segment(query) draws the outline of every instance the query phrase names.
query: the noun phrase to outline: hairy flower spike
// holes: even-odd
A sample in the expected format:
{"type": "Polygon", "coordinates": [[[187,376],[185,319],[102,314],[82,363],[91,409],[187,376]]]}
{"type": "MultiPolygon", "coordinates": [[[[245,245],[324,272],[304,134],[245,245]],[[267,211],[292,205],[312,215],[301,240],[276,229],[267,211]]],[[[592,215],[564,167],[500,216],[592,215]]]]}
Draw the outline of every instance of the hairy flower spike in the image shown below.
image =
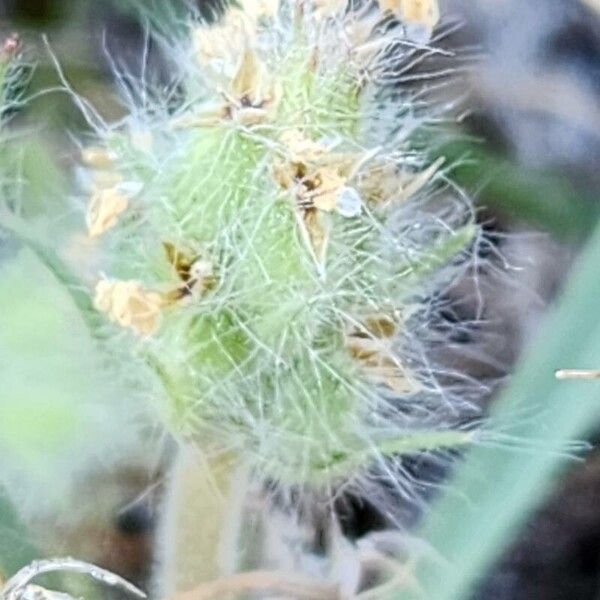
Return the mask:
{"type": "Polygon", "coordinates": [[[452,426],[446,404],[463,401],[457,392],[441,392],[434,361],[427,356],[429,323],[435,313],[436,286],[446,286],[461,267],[476,233],[466,201],[456,202],[450,186],[438,195],[427,192],[446,183],[420,149],[420,126],[440,123],[438,112],[430,123],[419,95],[395,86],[400,64],[416,62],[417,44],[402,44],[413,21],[426,28],[435,20],[434,6],[407,2],[381,4],[396,20],[368,5],[322,0],[283,0],[276,15],[276,2],[253,0],[240,8],[230,7],[217,24],[194,24],[177,60],[193,47],[193,57],[176,79],[183,96],[179,108],[139,125],[137,106],[122,131],[111,128],[87,162],[92,173],[117,174],[123,181],[104,190],[88,221],[97,234],[112,229],[101,271],[111,278],[97,283],[95,305],[108,319],[153,341],[140,347],[164,384],[162,399],[174,414],[169,426],[200,445],[245,456],[257,473],[283,485],[331,490],[343,482],[369,487],[368,470],[382,464],[386,474],[394,472],[398,453],[446,446],[452,426]],[[119,219],[126,198],[133,197],[126,187],[139,185],[145,190],[136,200],[136,219],[119,219]],[[153,142],[141,152],[128,133],[136,126],[152,132],[153,142]]]}

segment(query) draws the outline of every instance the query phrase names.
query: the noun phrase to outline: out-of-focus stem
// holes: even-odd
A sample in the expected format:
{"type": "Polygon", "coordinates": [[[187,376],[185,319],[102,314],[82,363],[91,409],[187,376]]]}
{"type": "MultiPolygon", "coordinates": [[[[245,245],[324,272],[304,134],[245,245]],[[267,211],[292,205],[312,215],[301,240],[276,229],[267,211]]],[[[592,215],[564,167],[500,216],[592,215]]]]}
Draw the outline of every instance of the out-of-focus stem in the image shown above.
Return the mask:
{"type": "Polygon", "coordinates": [[[159,561],[158,592],[161,597],[174,595],[183,590],[189,590],[205,582],[213,580],[221,576],[218,550],[228,511],[227,499],[235,463],[228,455],[209,460],[190,448],[183,448],[176,460],[163,510],[163,517],[159,542],[161,557],[159,561]]]}
{"type": "Polygon", "coordinates": [[[240,573],[230,577],[217,580],[202,585],[188,592],[175,596],[170,600],[207,600],[220,599],[231,596],[238,597],[242,594],[253,593],[262,593],[275,594],[294,598],[298,600],[337,600],[341,597],[337,585],[327,584],[285,573],[264,571],[252,571],[244,573],[240,573]]]}

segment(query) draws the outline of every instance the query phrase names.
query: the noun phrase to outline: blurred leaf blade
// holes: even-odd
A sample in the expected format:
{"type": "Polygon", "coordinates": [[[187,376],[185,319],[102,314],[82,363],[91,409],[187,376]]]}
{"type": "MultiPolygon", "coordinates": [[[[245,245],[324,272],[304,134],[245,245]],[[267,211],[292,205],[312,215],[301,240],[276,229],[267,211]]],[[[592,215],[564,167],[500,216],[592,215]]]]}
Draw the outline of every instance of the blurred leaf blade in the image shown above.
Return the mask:
{"type": "Polygon", "coordinates": [[[0,491],[0,543],[0,573],[5,576],[9,577],[16,573],[20,568],[36,559],[41,557],[29,539],[29,534],[27,529],[21,521],[14,507],[8,498],[0,491]]]}
{"type": "Polygon", "coordinates": [[[0,454],[4,458],[0,464],[0,482],[25,513],[43,511],[49,506],[62,507],[72,491],[76,475],[94,460],[109,461],[126,447],[136,443],[138,428],[134,420],[138,410],[135,399],[131,398],[126,382],[108,368],[82,307],[77,305],[77,294],[53,274],[53,265],[44,262],[29,248],[23,247],[16,257],[6,260],[1,266],[0,289],[0,454]],[[44,489],[42,497],[36,490],[44,489]]]}
{"type": "Polygon", "coordinates": [[[433,156],[443,156],[452,164],[452,179],[472,192],[480,188],[478,195],[478,203],[548,232],[559,240],[579,242],[591,235],[600,218],[600,210],[597,203],[591,198],[586,197],[565,178],[557,174],[525,169],[486,149],[485,145],[466,141],[457,141],[442,146],[433,156]],[[482,173],[487,175],[482,187],[482,173]]]}
{"type": "MultiPolygon", "coordinates": [[[[426,597],[433,600],[465,600],[487,570],[501,555],[518,529],[551,489],[554,478],[566,464],[565,451],[571,441],[583,435],[599,421],[600,388],[597,381],[555,381],[554,372],[557,368],[597,368],[600,364],[600,323],[597,318],[597,299],[600,295],[600,281],[597,264],[600,253],[600,232],[596,232],[561,303],[509,388],[495,406],[492,417],[495,430],[506,434],[504,446],[481,446],[473,449],[459,469],[447,492],[435,505],[421,532],[441,562],[424,564],[417,575],[426,597]],[[529,446],[529,451],[518,447],[519,443],[529,446]]],[[[398,598],[413,597],[400,592],[398,598]]]]}

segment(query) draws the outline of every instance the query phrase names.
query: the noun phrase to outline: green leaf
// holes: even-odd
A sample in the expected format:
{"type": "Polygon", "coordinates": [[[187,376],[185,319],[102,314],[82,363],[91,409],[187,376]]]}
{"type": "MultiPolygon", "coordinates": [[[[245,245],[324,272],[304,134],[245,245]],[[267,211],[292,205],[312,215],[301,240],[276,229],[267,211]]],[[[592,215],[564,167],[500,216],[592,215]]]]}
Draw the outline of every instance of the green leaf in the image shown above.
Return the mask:
{"type": "Polygon", "coordinates": [[[0,483],[5,484],[12,499],[16,497],[25,510],[59,505],[68,500],[76,472],[100,457],[107,460],[121,447],[135,438],[136,427],[126,427],[135,409],[122,399],[127,396],[124,384],[106,369],[106,363],[81,311],[73,301],[73,295],[31,250],[23,248],[15,258],[4,262],[0,268],[0,457],[0,483]]]}
{"type": "Polygon", "coordinates": [[[470,142],[455,142],[443,146],[434,153],[434,159],[438,154],[445,157],[449,163],[454,163],[451,176],[455,182],[475,192],[478,205],[491,208],[513,219],[520,220],[549,232],[558,239],[579,242],[591,234],[600,218],[600,211],[594,197],[587,197],[567,179],[555,173],[524,168],[489,150],[484,145],[470,142]],[[486,174],[482,182],[482,173],[486,174]]]}
{"type": "Polygon", "coordinates": [[[19,517],[14,507],[8,498],[0,491],[0,575],[8,578],[14,574],[25,565],[40,557],[40,555],[31,543],[29,539],[29,533],[19,517]]]}
{"type": "MultiPolygon", "coordinates": [[[[559,474],[570,463],[564,457],[571,440],[584,435],[600,421],[600,381],[557,381],[553,374],[557,368],[598,368],[600,364],[600,323],[598,319],[600,235],[596,232],[564,296],[509,388],[495,405],[492,416],[492,425],[495,431],[509,436],[504,446],[476,446],[459,469],[456,479],[448,484],[448,491],[435,505],[421,532],[439,560],[423,563],[417,574],[426,598],[430,600],[456,600],[469,598],[474,586],[500,556],[524,522],[552,488],[559,474]],[[529,448],[519,450],[519,445],[529,448]]],[[[404,591],[397,598],[414,597],[404,591]]]]}

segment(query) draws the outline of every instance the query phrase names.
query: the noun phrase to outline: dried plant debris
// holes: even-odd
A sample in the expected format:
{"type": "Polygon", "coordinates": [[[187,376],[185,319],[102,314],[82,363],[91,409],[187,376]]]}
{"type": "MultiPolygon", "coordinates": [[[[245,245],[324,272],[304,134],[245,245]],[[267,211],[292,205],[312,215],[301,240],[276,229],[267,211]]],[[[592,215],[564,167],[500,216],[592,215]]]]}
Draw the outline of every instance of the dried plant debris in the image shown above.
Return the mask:
{"type": "Polygon", "coordinates": [[[6,582],[0,594],[2,600],[72,600],[70,595],[46,589],[31,583],[33,579],[41,575],[54,572],[63,572],[76,573],[88,576],[104,585],[121,589],[132,597],[143,598],[147,597],[145,593],[121,577],[94,565],[69,558],[61,559],[39,560],[22,569],[6,582]]]}

